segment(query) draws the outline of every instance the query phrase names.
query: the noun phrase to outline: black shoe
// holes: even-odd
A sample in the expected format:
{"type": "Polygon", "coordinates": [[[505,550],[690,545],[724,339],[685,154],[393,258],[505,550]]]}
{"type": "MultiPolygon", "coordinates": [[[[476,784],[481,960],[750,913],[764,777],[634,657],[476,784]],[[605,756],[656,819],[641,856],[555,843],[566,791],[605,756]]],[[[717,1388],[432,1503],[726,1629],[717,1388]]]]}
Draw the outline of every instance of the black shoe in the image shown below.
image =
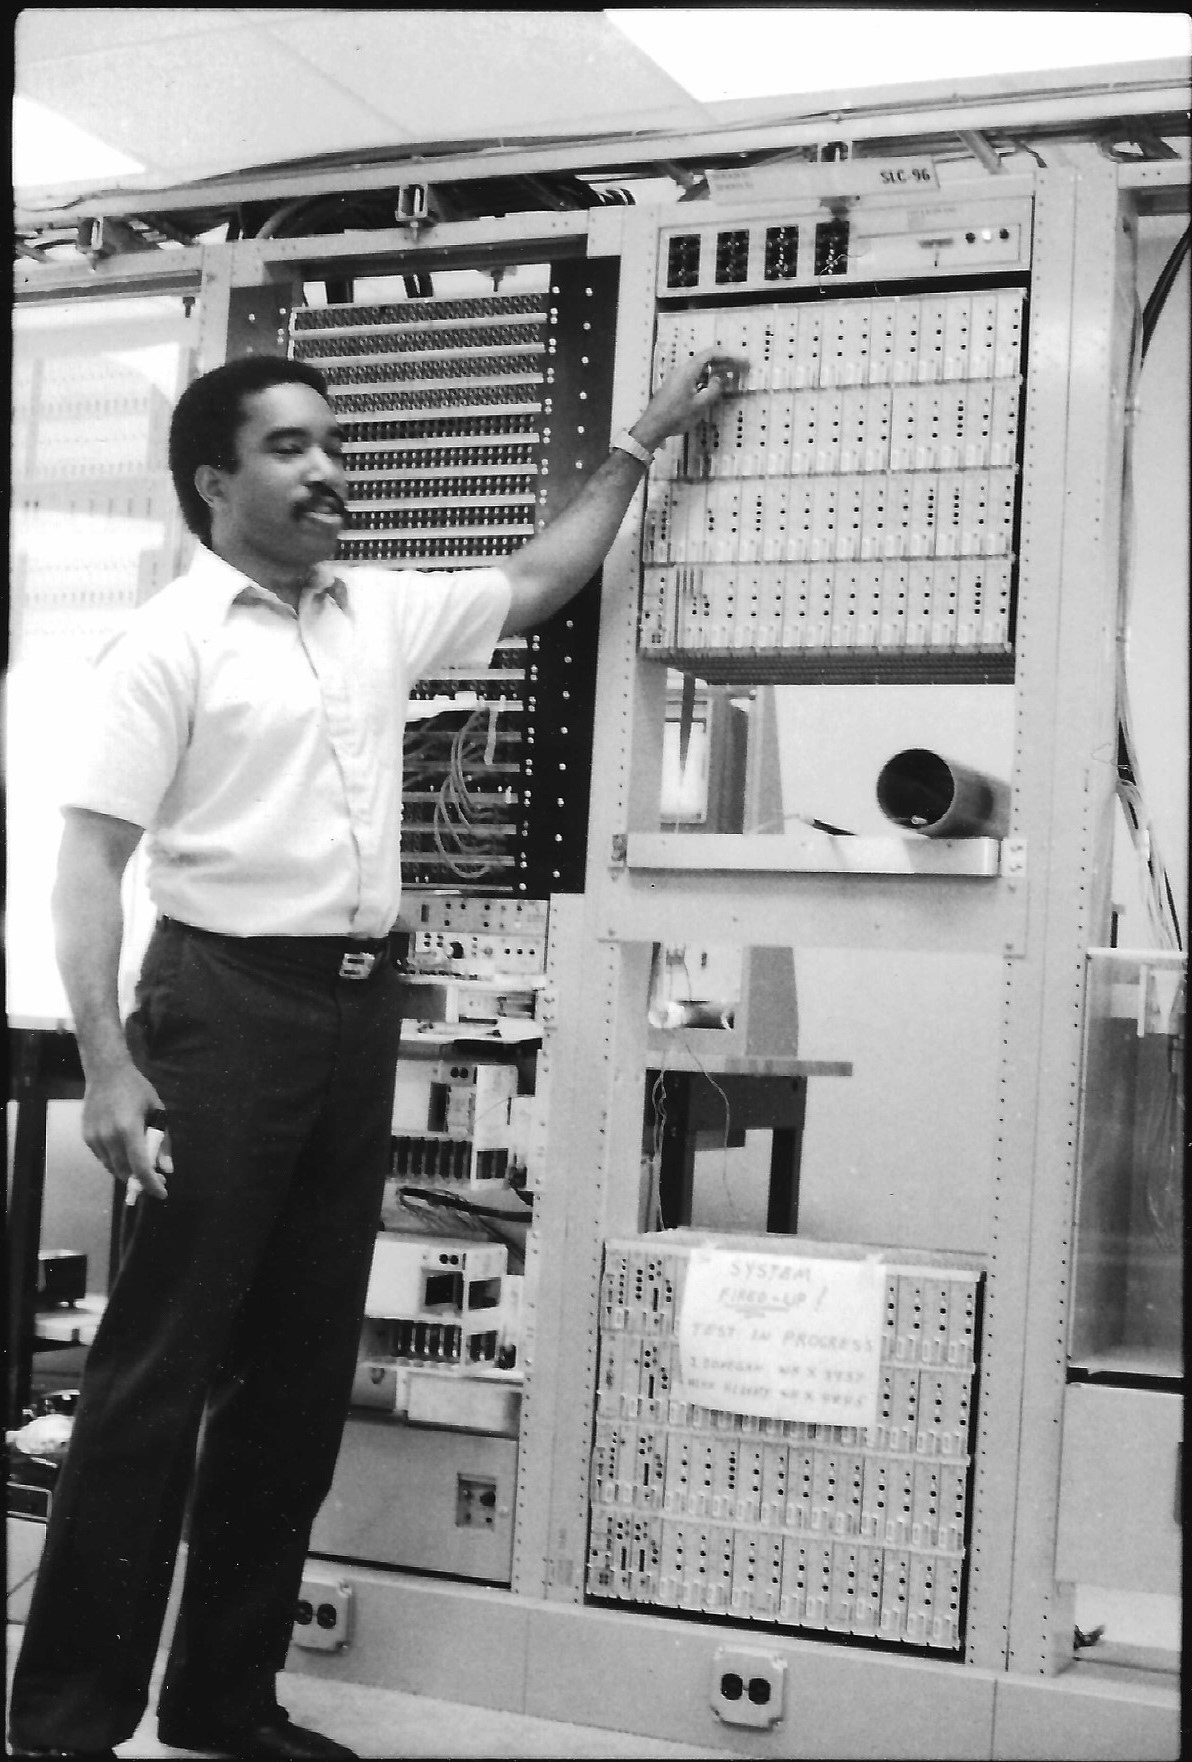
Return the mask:
{"type": "Polygon", "coordinates": [[[281,1708],[261,1718],[226,1723],[207,1717],[188,1722],[172,1716],[158,1717],[159,1740],[170,1747],[203,1751],[234,1758],[292,1758],[299,1762],[357,1762],[356,1753],[322,1734],[293,1724],[281,1708]]]}

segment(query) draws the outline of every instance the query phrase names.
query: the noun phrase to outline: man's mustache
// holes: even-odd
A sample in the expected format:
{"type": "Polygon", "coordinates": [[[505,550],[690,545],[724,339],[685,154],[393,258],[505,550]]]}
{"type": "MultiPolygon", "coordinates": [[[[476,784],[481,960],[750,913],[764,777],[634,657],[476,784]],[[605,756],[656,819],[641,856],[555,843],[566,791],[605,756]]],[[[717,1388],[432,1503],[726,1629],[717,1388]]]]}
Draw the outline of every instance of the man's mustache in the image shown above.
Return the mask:
{"type": "Polygon", "coordinates": [[[319,511],[330,508],[346,520],[348,511],[344,500],[335,491],[322,491],[308,496],[296,507],[295,518],[311,511],[319,511]]]}

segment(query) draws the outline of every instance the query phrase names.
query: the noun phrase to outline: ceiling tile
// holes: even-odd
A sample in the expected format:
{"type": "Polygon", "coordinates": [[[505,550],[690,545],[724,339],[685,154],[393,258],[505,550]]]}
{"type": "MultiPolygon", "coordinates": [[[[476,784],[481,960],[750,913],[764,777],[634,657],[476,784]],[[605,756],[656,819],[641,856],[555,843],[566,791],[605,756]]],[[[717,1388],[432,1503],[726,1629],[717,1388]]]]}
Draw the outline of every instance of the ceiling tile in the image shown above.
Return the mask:
{"type": "Polygon", "coordinates": [[[188,180],[226,171],[357,150],[489,139],[699,127],[709,113],[599,12],[334,11],[330,9],[34,9],[19,18],[16,89],[143,164],[149,180],[188,180]]]}
{"type": "Polygon", "coordinates": [[[229,9],[201,8],[77,7],[73,8],[35,7],[23,9],[16,18],[15,49],[18,66],[168,39],[236,30],[242,15],[229,9]]]}
{"type": "Polygon", "coordinates": [[[255,29],[240,29],[168,39],[33,64],[20,70],[17,89],[143,163],[151,173],[183,178],[360,146],[384,145],[402,138],[400,129],[277,42],[263,42],[255,29]]]}
{"type": "Polygon", "coordinates": [[[696,126],[705,113],[690,95],[598,12],[416,11],[338,14],[333,25],[310,13],[268,23],[268,33],[299,51],[328,75],[398,121],[403,135],[427,142],[504,135],[581,132],[590,129],[696,126]]]}

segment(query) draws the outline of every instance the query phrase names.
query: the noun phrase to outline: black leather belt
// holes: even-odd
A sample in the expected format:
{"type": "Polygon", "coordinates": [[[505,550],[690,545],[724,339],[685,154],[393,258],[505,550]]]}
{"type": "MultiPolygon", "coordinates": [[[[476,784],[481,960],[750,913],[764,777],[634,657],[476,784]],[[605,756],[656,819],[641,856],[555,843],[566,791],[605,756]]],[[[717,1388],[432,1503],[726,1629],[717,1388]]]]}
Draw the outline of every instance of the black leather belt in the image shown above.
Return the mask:
{"type": "Polygon", "coordinates": [[[232,949],[292,962],[351,981],[361,981],[370,977],[379,962],[388,954],[391,945],[390,938],[363,939],[340,936],[236,936],[200,928],[169,917],[161,917],[158,925],[186,934],[221,943],[232,949]]]}

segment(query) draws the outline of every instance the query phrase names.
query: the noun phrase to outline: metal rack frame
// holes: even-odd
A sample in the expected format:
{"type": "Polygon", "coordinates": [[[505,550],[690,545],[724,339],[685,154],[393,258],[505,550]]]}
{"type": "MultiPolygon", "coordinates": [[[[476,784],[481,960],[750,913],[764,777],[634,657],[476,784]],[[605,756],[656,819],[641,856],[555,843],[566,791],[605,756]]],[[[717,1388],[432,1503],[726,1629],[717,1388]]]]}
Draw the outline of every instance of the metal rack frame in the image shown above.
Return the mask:
{"type": "MultiPolygon", "coordinates": [[[[321,1674],[697,1742],[743,1743],[708,1710],[708,1673],[717,1645],[743,1639],[740,1629],[583,1603],[602,1242],[641,1229],[640,1132],[642,1079],[651,1059],[645,1005],[652,944],[692,938],[747,944],[762,921],[767,943],[984,954],[1001,961],[997,1143],[988,1147],[991,1192],[965,1663],[951,1664],[766,1632],[763,1643],[788,1663],[787,1721],[748,1736],[750,1755],[866,1755],[880,1719],[884,1754],[992,1757],[1029,1755],[1173,1754],[1178,1695],[1164,1685],[1071,1672],[1072,1589],[1054,1582],[1086,948],[1108,940],[1119,480],[1137,212],[1187,205],[1188,162],[1117,166],[1093,151],[1031,178],[1035,208],[1015,687],[1014,861],[995,875],[778,872],[736,866],[710,873],[633,861],[633,839],[656,825],[666,673],[637,661],[640,506],[626,521],[605,564],[600,626],[586,889],[554,900],[539,1063],[536,1221],[526,1260],[533,1352],[523,1409],[512,1590],[505,1592],[356,1568],[359,1639],[342,1657],[304,1654],[294,1662],[321,1674]]],[[[322,239],[262,239],[107,261],[89,276],[29,265],[20,277],[27,299],[175,288],[200,300],[199,372],[224,360],[230,338],[283,323],[297,278],[587,256],[619,262],[612,429],[633,420],[650,391],[659,211],[644,208],[527,215],[322,239]]],[[[916,116],[919,138],[941,119],[916,116]]]]}

